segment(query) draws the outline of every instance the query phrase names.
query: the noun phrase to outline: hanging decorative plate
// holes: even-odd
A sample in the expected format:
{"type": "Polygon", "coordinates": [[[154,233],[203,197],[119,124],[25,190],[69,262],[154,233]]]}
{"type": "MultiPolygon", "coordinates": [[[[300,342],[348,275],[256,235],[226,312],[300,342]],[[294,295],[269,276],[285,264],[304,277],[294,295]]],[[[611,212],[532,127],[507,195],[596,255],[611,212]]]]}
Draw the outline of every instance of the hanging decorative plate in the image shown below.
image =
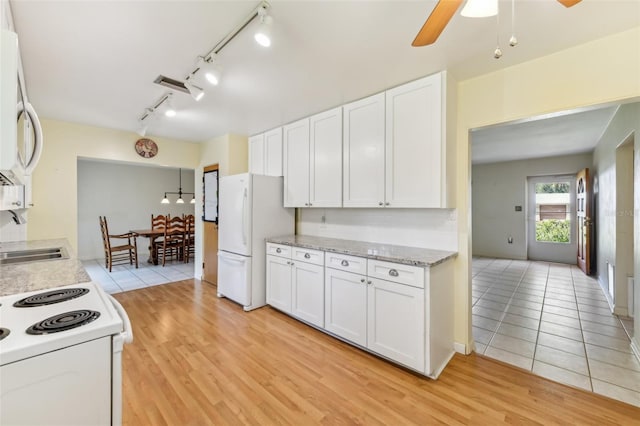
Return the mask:
{"type": "Polygon", "coordinates": [[[153,140],[146,138],[141,138],[136,141],[135,145],[135,149],[138,154],[139,155],[145,158],[151,158],[155,156],[158,152],[158,148],[156,144],[153,140]]]}

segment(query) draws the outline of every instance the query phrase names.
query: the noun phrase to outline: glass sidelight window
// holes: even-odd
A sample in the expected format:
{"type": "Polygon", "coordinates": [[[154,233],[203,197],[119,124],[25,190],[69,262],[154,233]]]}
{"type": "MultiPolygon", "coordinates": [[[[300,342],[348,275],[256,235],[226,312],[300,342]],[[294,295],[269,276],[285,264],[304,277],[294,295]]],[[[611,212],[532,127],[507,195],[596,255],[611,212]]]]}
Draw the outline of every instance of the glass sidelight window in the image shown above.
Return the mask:
{"type": "Polygon", "coordinates": [[[571,209],[572,204],[571,181],[562,179],[554,179],[552,180],[535,183],[535,241],[540,242],[563,243],[571,243],[571,218],[572,214],[571,209]]]}

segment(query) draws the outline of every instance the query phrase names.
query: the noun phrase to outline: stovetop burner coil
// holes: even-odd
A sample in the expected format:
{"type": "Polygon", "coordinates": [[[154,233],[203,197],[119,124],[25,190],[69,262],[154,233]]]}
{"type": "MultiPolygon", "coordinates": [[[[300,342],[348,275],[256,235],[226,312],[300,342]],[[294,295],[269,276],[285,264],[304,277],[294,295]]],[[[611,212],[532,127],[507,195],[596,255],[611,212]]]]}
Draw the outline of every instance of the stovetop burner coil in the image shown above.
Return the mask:
{"type": "Polygon", "coordinates": [[[10,334],[10,330],[6,328],[0,327],[0,340],[4,339],[6,337],[10,334]]]}
{"type": "Polygon", "coordinates": [[[84,288],[70,288],[66,289],[62,289],[45,292],[30,296],[20,300],[14,303],[13,306],[18,308],[31,307],[35,307],[49,305],[66,301],[80,297],[88,293],[90,289],[84,288]]]}
{"type": "Polygon", "coordinates": [[[39,335],[48,334],[65,331],[87,324],[99,318],[100,312],[88,310],[79,310],[62,313],[48,318],[33,325],[26,330],[26,334],[39,335]]]}

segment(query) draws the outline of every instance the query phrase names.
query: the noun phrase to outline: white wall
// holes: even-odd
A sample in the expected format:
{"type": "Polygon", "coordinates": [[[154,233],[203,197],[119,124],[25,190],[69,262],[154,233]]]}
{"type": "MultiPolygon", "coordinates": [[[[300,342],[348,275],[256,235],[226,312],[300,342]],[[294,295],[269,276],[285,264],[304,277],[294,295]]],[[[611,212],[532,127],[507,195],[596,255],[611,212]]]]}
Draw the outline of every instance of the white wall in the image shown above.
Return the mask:
{"type": "MultiPolygon", "coordinates": [[[[616,163],[617,147],[625,141],[631,134],[635,132],[635,151],[640,150],[640,140],[638,136],[640,129],[640,103],[635,103],[622,106],[616,113],[595,149],[594,154],[594,193],[596,209],[595,215],[596,219],[597,271],[598,279],[606,294],[612,284],[608,282],[607,267],[607,262],[616,266],[616,274],[625,277],[632,265],[632,259],[626,259],[624,253],[619,257],[616,249],[619,233],[626,231],[618,223],[619,215],[628,215],[634,212],[618,210],[617,195],[617,168],[616,163]]],[[[626,314],[627,304],[626,286],[617,286],[615,297],[614,313],[626,314]]],[[[635,257],[640,256],[640,247],[635,246],[635,257]]],[[[632,154],[627,150],[627,156],[632,154]]]]}
{"type": "Polygon", "coordinates": [[[457,215],[455,209],[322,209],[310,208],[299,210],[298,220],[296,225],[298,234],[319,236],[323,237],[366,241],[373,242],[453,251],[457,251],[457,215]]]}
{"type": "MultiPolygon", "coordinates": [[[[135,229],[145,229],[150,227],[150,216],[161,214],[176,216],[194,213],[195,204],[190,203],[191,195],[184,195],[185,204],[175,204],[176,195],[169,195],[170,204],[160,204],[165,191],[177,192],[179,184],[179,169],[142,166],[127,164],[79,159],[78,164],[78,255],[80,259],[104,259],[104,254],[99,225],[98,216],[106,216],[111,234],[120,234],[135,229]]],[[[182,192],[194,192],[194,170],[182,169],[182,192]]],[[[137,241],[140,261],[147,261],[149,240],[140,236],[137,241]]]]}
{"type": "MultiPolygon", "coordinates": [[[[472,255],[516,259],[527,259],[527,177],[550,175],[575,175],[579,170],[592,165],[592,153],[574,155],[476,165],[472,166],[472,220],[473,238],[472,255]],[[522,206],[522,211],[516,213],[515,206],[522,206]],[[507,242],[508,236],[513,238],[512,245],[507,242]]],[[[571,259],[575,263],[575,248],[571,259]]]]}

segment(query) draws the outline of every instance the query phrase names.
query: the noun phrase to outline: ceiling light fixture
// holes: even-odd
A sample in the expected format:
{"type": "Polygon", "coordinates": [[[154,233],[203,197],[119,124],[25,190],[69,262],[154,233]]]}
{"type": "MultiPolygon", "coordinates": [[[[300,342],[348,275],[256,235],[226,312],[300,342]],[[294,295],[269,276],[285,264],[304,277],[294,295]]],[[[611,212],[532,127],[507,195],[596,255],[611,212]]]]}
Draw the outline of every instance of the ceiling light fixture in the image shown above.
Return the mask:
{"type": "Polygon", "coordinates": [[[268,15],[265,7],[260,7],[258,10],[258,15],[260,19],[260,25],[254,36],[257,43],[264,47],[269,47],[271,44],[271,27],[273,19],[270,15],[268,15]]]}
{"type": "Polygon", "coordinates": [[[170,92],[167,96],[167,98],[165,102],[166,106],[165,113],[164,111],[165,116],[170,117],[175,117],[177,114],[176,110],[173,104],[172,98],[173,94],[170,92]]]}
{"type": "Polygon", "coordinates": [[[461,12],[460,12],[462,16],[474,18],[488,17],[497,15],[498,11],[498,0],[467,0],[467,2],[461,12]]]}
{"type": "Polygon", "coordinates": [[[190,76],[185,80],[184,84],[187,89],[194,100],[199,101],[201,100],[205,93],[203,89],[195,85],[191,82],[191,76],[190,76]]]}
{"type": "Polygon", "coordinates": [[[184,204],[184,200],[182,197],[183,194],[190,195],[192,195],[192,199],[190,202],[191,204],[195,204],[195,194],[192,192],[184,192],[182,191],[181,182],[181,167],[179,170],[179,191],[177,192],[166,192],[164,193],[164,197],[161,201],[161,204],[170,204],[170,202],[167,196],[167,194],[176,194],[178,195],[178,199],[176,201],[177,204],[184,204]]]}
{"type": "Polygon", "coordinates": [[[221,79],[222,70],[220,66],[217,62],[217,54],[213,53],[208,58],[198,57],[198,69],[193,73],[203,70],[205,78],[210,84],[214,85],[218,85],[221,79]]]}

